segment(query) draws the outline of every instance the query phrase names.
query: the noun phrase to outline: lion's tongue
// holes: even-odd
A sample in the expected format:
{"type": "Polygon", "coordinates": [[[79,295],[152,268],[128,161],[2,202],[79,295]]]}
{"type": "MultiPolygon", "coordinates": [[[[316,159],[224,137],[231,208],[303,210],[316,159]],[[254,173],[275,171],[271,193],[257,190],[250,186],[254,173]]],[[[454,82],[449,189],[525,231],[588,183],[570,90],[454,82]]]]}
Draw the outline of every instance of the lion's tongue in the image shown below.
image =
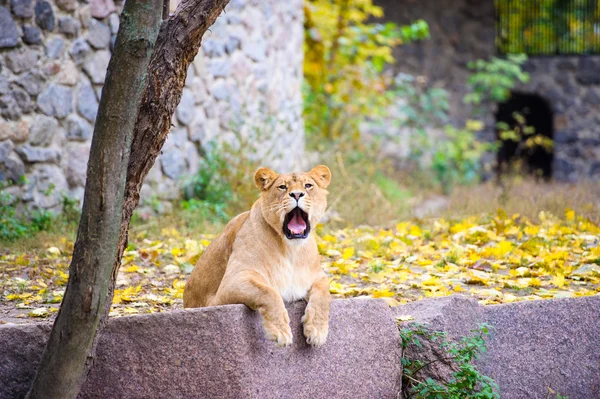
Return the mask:
{"type": "Polygon", "coordinates": [[[302,234],[306,228],[306,224],[302,217],[300,216],[300,212],[294,212],[294,214],[287,227],[290,230],[292,234],[302,234]]]}

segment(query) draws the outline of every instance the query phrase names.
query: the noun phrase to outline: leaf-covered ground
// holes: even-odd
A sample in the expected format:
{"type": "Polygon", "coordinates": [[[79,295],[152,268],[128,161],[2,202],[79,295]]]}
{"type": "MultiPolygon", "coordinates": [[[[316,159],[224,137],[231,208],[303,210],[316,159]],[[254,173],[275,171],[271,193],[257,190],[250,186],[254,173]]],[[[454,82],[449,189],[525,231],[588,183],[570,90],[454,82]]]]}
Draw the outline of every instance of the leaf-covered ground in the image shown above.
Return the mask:
{"type": "MultiPolygon", "coordinates": [[[[462,220],[448,221],[442,219],[399,223],[392,230],[367,227],[351,228],[327,233],[320,227],[319,249],[323,256],[323,266],[331,277],[331,292],[339,297],[368,296],[385,298],[392,305],[429,297],[460,293],[473,296],[483,304],[495,304],[518,301],[593,295],[600,293],[600,226],[568,210],[561,218],[540,211],[537,223],[519,215],[496,214],[470,217],[462,220]]],[[[111,315],[121,315],[158,312],[182,307],[182,295],[185,282],[195,263],[214,236],[183,237],[175,228],[162,229],[160,237],[146,237],[146,232],[135,235],[125,255],[118,277],[111,315]]],[[[56,312],[63,295],[67,279],[72,243],[62,239],[41,253],[26,253],[0,252],[0,321],[23,322],[48,319],[56,312]]]]}

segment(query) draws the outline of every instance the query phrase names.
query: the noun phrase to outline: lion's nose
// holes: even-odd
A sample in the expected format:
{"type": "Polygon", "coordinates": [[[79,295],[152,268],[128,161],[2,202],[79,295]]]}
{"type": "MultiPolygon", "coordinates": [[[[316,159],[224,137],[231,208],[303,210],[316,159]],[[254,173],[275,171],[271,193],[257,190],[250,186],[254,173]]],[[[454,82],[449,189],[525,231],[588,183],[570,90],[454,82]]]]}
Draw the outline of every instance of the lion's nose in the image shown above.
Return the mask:
{"type": "Polygon", "coordinates": [[[294,198],[298,201],[299,201],[299,199],[305,195],[305,193],[297,191],[295,192],[290,192],[289,195],[294,198]]]}

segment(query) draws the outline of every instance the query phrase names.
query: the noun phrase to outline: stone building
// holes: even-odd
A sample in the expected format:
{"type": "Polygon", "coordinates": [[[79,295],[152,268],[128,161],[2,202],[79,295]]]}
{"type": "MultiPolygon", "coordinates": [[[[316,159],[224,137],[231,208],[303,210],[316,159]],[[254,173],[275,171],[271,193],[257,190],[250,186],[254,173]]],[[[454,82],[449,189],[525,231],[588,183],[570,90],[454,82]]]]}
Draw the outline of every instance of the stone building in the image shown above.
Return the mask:
{"type": "MultiPolygon", "coordinates": [[[[105,74],[118,28],[123,0],[0,0],[0,184],[15,183],[4,189],[29,206],[58,210],[65,195],[77,199],[82,199],[90,143],[105,74]]],[[[185,88],[167,141],[143,188],[143,199],[169,200],[179,195],[182,181],[196,172],[202,151],[211,140],[220,139],[232,142],[238,137],[260,130],[262,139],[274,141],[273,149],[265,163],[279,169],[289,169],[302,155],[304,144],[301,89],[303,50],[303,17],[302,0],[231,0],[222,15],[205,35],[200,52],[189,69],[185,88]],[[283,153],[289,147],[294,147],[295,158],[283,153]]],[[[178,2],[171,0],[173,10],[178,2]]]]}
{"type": "MultiPolygon", "coordinates": [[[[554,140],[553,152],[545,159],[536,162],[546,163],[552,178],[563,181],[573,181],[589,178],[600,181],[600,56],[582,55],[578,56],[531,56],[523,68],[530,73],[530,81],[516,89],[511,100],[494,111],[486,121],[485,139],[492,140],[496,139],[495,125],[516,110],[526,107],[531,111],[530,122],[541,132],[554,140]]],[[[423,19],[429,24],[431,38],[396,48],[397,70],[426,78],[429,85],[447,89],[451,97],[451,120],[457,124],[463,124],[471,110],[461,102],[466,90],[466,81],[469,74],[467,62],[479,59],[488,59],[498,54],[495,43],[496,19],[494,0],[374,0],[385,9],[385,19],[401,24],[408,24],[418,19],[423,19]]]]}

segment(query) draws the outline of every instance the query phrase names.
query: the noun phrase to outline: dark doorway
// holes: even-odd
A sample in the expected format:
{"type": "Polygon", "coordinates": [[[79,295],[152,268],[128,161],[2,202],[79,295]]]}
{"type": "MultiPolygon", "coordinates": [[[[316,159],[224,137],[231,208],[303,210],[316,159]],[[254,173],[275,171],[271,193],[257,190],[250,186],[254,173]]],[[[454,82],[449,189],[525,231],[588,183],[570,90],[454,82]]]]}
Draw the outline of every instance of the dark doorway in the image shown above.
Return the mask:
{"type": "Polygon", "coordinates": [[[496,117],[497,124],[496,133],[500,146],[498,153],[498,173],[514,172],[529,174],[547,179],[551,178],[552,172],[553,151],[552,147],[553,139],[553,113],[548,102],[540,96],[531,94],[513,93],[508,101],[499,105],[496,117]]]}

